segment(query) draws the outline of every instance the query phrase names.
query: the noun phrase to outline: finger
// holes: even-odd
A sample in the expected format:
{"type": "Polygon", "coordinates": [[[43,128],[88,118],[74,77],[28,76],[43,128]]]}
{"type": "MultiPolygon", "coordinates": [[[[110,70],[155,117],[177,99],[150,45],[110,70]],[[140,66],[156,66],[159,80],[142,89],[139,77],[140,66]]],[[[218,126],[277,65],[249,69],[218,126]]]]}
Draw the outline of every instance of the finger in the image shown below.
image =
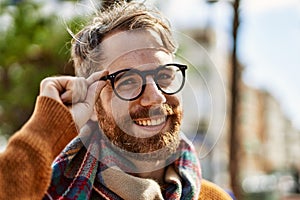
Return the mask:
{"type": "Polygon", "coordinates": [[[39,95],[42,96],[46,96],[54,99],[61,102],[58,89],[56,89],[51,78],[46,78],[42,80],[40,84],[40,91],[39,95]]]}
{"type": "Polygon", "coordinates": [[[101,81],[97,81],[95,82],[91,85],[90,86],[88,89],[86,101],[86,103],[90,104],[93,107],[100,93],[106,84],[106,82],[101,81]]]}
{"type": "Polygon", "coordinates": [[[66,103],[71,103],[72,101],[72,90],[68,90],[66,91],[62,94],[61,95],[60,97],[63,102],[66,103]]]}
{"type": "Polygon", "coordinates": [[[94,73],[90,76],[87,78],[87,82],[89,86],[90,85],[97,81],[102,77],[108,75],[108,71],[106,70],[102,70],[104,71],[99,71],[94,73]]]}
{"type": "Polygon", "coordinates": [[[46,96],[54,99],[61,102],[60,94],[65,90],[65,86],[64,86],[66,83],[71,77],[49,77],[44,79],[43,79],[40,84],[40,96],[46,96]]]}
{"type": "Polygon", "coordinates": [[[88,89],[87,95],[85,101],[81,103],[73,104],[70,108],[70,110],[73,116],[73,118],[78,128],[82,127],[91,117],[93,113],[94,106],[96,99],[98,96],[103,87],[106,85],[106,82],[98,81],[96,82],[94,82],[88,89]]]}
{"type": "Polygon", "coordinates": [[[70,103],[74,104],[75,103],[82,102],[85,100],[87,93],[88,84],[86,79],[82,77],[74,77],[74,78],[67,82],[67,83],[65,86],[65,90],[66,90],[61,96],[62,101],[66,103],[70,103]]]}

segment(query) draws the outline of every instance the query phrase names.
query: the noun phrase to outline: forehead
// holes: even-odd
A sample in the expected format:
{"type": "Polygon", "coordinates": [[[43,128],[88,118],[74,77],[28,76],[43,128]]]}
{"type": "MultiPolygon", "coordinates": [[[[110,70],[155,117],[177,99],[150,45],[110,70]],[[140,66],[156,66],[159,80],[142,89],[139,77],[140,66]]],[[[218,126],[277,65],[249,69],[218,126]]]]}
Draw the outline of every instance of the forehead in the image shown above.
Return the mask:
{"type": "Polygon", "coordinates": [[[101,66],[111,71],[122,66],[123,68],[127,67],[135,67],[143,65],[152,64],[164,64],[172,61],[173,57],[164,47],[161,39],[157,33],[153,31],[142,29],[136,30],[119,32],[105,38],[102,44],[102,50],[104,57],[104,61],[101,66]]]}

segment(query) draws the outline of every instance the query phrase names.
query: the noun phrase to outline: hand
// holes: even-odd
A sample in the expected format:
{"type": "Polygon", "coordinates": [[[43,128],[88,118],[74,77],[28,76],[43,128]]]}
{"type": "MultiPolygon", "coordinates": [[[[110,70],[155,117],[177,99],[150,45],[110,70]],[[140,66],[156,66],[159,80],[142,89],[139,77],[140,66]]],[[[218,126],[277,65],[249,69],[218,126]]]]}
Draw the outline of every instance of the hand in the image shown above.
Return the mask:
{"type": "Polygon", "coordinates": [[[91,76],[86,79],[82,77],[60,76],[62,77],[50,77],[45,79],[41,82],[40,89],[40,96],[46,96],[54,99],[68,106],[69,109],[77,126],[79,129],[90,119],[92,115],[95,102],[104,86],[106,85],[106,81],[99,81],[100,77],[107,75],[109,73],[106,71],[102,71],[91,74],[91,76]]]}

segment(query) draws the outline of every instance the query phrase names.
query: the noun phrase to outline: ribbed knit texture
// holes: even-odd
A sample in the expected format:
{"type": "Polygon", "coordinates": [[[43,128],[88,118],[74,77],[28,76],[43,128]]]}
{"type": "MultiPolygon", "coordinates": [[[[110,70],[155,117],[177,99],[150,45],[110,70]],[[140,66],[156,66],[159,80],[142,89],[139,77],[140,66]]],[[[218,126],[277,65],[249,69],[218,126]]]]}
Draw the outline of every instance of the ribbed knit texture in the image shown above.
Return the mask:
{"type": "Polygon", "coordinates": [[[232,199],[228,193],[227,193],[221,188],[215,184],[206,180],[202,179],[201,184],[201,190],[199,200],[232,200],[232,199]]]}
{"type": "Polygon", "coordinates": [[[77,134],[76,127],[72,118],[71,114],[65,106],[58,102],[48,97],[38,97],[34,113],[28,122],[17,132],[11,137],[5,152],[0,154],[0,199],[28,199],[32,200],[37,199],[41,199],[44,195],[50,183],[51,175],[51,164],[54,159],[59,153],[77,134]]]}

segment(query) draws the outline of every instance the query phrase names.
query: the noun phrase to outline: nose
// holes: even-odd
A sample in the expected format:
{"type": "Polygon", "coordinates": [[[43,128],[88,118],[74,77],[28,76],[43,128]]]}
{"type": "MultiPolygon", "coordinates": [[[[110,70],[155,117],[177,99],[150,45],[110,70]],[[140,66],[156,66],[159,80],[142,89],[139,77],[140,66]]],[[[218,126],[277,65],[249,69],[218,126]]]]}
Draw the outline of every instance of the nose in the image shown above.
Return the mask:
{"type": "Polygon", "coordinates": [[[166,98],[162,92],[160,91],[156,85],[156,84],[152,77],[148,77],[147,79],[147,83],[145,89],[145,90],[140,98],[140,103],[141,105],[146,107],[147,106],[159,105],[166,102],[166,98]]]}

